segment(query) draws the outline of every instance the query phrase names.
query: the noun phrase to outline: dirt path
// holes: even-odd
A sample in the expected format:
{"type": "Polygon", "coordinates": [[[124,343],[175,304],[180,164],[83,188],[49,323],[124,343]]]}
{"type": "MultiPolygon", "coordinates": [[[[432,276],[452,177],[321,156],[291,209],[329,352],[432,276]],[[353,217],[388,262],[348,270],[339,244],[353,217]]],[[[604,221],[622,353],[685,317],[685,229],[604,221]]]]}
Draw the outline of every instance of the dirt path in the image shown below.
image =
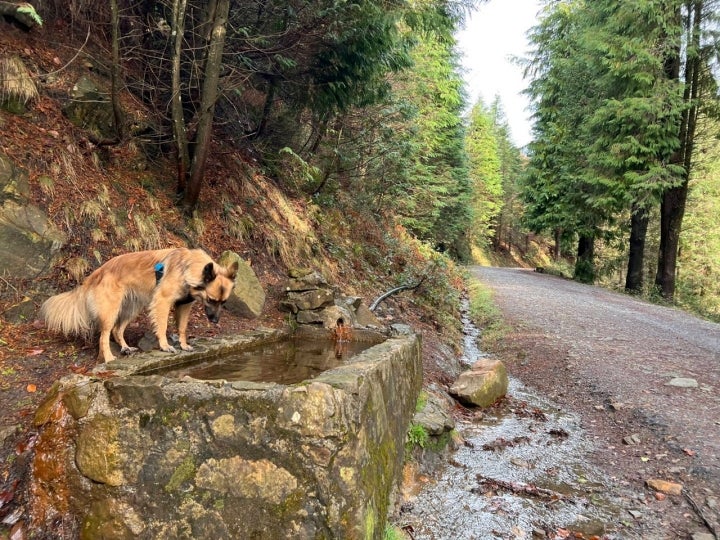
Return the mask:
{"type": "Polygon", "coordinates": [[[494,291],[494,298],[510,328],[495,353],[504,359],[508,370],[525,384],[538,389],[580,416],[582,425],[595,442],[594,461],[613,481],[635,492],[643,510],[627,516],[638,530],[648,530],[648,538],[691,538],[693,534],[718,534],[720,525],[720,327],[677,310],[638,301],[632,297],[526,270],[473,267],[471,273],[494,291]],[[646,487],[648,479],[661,479],[684,485],[683,494],[666,496],[646,487]],[[681,387],[667,384],[691,383],[697,381],[697,387],[681,387]]]}

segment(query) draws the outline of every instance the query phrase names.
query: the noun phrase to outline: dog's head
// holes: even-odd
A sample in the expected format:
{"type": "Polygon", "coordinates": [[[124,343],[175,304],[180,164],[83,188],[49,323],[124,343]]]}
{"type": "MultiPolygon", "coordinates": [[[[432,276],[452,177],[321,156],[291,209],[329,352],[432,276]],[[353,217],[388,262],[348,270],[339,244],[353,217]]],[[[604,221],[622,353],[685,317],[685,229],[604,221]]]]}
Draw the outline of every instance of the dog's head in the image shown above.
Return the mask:
{"type": "Polygon", "coordinates": [[[219,322],[221,308],[229,298],[234,288],[234,282],[238,268],[238,263],[236,260],[230,267],[224,268],[212,262],[207,263],[203,269],[202,279],[204,285],[195,289],[196,293],[196,298],[202,300],[206,315],[209,321],[215,323],[219,322]]]}

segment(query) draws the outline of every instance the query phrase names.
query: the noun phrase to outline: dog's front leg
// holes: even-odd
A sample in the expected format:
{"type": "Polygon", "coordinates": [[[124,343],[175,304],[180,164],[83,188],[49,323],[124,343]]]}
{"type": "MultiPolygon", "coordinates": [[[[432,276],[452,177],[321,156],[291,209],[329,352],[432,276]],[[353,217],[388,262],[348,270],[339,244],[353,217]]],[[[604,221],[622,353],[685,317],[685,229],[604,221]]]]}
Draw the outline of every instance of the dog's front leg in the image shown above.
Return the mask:
{"type": "Polygon", "coordinates": [[[177,322],[180,345],[181,349],[185,351],[192,351],[194,348],[187,343],[187,329],[192,303],[184,303],[182,304],[177,304],[175,308],[175,317],[177,322]]]}
{"type": "Polygon", "coordinates": [[[164,298],[157,298],[156,296],[150,308],[150,316],[156,331],[156,335],[159,344],[159,348],[163,351],[173,353],[177,352],[176,349],[169,344],[167,338],[167,328],[170,309],[170,303],[164,298]]]}

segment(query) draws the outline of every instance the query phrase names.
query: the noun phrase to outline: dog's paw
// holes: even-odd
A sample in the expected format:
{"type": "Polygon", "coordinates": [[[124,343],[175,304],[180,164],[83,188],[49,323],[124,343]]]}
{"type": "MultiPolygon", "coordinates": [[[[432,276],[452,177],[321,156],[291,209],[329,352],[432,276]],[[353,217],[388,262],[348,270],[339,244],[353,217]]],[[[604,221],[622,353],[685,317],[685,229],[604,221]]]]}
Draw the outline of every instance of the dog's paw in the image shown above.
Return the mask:
{"type": "Polygon", "coordinates": [[[187,344],[183,346],[181,345],[182,350],[185,351],[192,351],[195,349],[190,345],[187,344]]]}
{"type": "Polygon", "coordinates": [[[130,355],[140,350],[136,347],[132,347],[128,346],[121,349],[121,353],[125,355],[130,355]]]}
{"type": "Polygon", "coordinates": [[[162,349],[164,352],[173,353],[173,354],[178,352],[177,351],[173,346],[169,346],[169,344],[167,347],[163,347],[162,349]]]}

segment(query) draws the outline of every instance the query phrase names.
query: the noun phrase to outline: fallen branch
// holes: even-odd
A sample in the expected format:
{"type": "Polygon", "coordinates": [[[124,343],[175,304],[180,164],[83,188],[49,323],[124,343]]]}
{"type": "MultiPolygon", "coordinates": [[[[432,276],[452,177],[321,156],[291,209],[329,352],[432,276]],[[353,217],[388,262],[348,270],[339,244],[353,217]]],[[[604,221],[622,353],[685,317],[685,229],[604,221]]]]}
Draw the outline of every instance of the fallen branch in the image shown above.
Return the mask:
{"type": "Polygon", "coordinates": [[[393,295],[402,291],[408,290],[412,290],[416,289],[423,283],[427,276],[425,276],[414,285],[410,284],[404,284],[400,286],[390,290],[386,292],[379,297],[370,305],[369,309],[374,312],[377,308],[381,302],[393,295]]]}
{"type": "Polygon", "coordinates": [[[720,538],[720,533],[713,523],[708,519],[702,509],[691,496],[688,491],[684,489],[683,494],[695,512],[698,516],[704,523],[707,528],[711,531],[716,540],[720,538]]]}
{"type": "Polygon", "coordinates": [[[565,495],[555,491],[539,487],[531,484],[515,483],[485,477],[481,475],[477,475],[476,479],[478,480],[479,486],[471,489],[471,493],[482,494],[489,490],[496,490],[501,489],[516,494],[534,497],[554,501],[568,499],[565,495]]]}

